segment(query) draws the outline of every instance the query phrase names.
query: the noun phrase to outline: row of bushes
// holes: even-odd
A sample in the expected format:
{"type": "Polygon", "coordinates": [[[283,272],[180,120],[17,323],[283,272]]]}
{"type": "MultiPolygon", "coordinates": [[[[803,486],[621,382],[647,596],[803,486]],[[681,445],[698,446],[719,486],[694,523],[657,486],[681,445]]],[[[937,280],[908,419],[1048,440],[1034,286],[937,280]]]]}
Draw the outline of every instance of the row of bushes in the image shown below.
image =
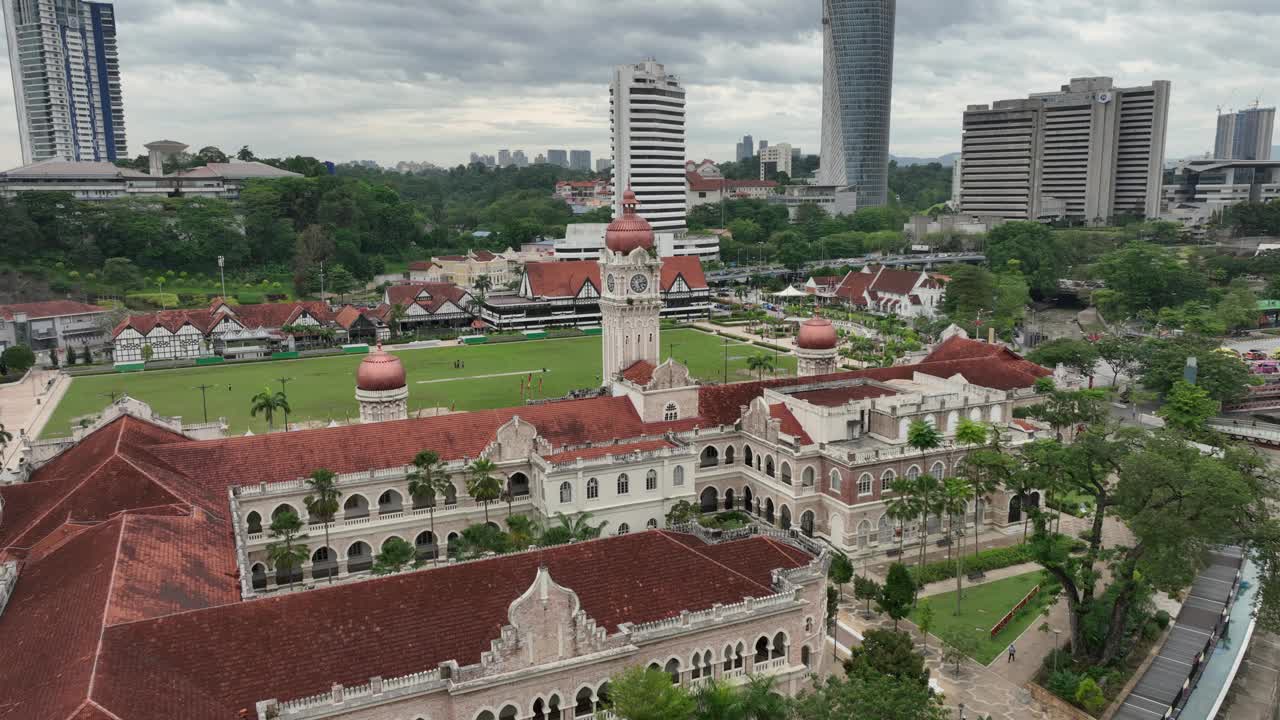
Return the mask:
{"type": "Polygon", "coordinates": [[[767,349],[789,354],[791,352],[789,348],[776,345],[761,341],[752,341],[752,345],[758,346],[767,349]]]}
{"type": "MultiPolygon", "coordinates": [[[[961,569],[964,574],[990,571],[1034,561],[1028,544],[1023,543],[1011,546],[994,548],[980,551],[975,555],[965,555],[961,561],[961,569]]],[[[929,563],[922,566],[916,565],[908,568],[917,586],[954,578],[956,574],[956,564],[953,560],[929,563]]],[[[1069,538],[1061,538],[1060,542],[1069,545],[1072,551],[1082,550],[1086,545],[1081,541],[1069,538]]]]}
{"type": "MultiPolygon", "coordinates": [[[[1076,663],[1068,647],[1052,651],[1044,660],[1037,678],[1051,693],[1095,716],[1099,716],[1118,695],[1131,677],[1142,657],[1146,657],[1146,652],[1139,652],[1123,661],[1108,665],[1091,665],[1083,667],[1076,663]]],[[[1159,610],[1142,621],[1140,632],[1142,641],[1138,646],[1139,650],[1149,647],[1171,623],[1171,616],[1165,610],[1159,610]]]]}

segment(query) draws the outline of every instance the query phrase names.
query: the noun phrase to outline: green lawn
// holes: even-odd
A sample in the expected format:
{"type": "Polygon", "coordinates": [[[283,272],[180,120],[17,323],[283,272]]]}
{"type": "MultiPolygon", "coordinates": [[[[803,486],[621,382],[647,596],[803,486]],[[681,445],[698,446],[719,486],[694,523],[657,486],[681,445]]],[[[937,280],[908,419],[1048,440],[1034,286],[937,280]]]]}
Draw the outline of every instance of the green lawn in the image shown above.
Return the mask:
{"type": "MultiPolygon", "coordinates": [[[[937,637],[945,637],[951,632],[969,632],[978,640],[978,650],[974,659],[983,664],[988,664],[1002,653],[1031,625],[1040,617],[1040,611],[1051,599],[1052,586],[1046,590],[1043,573],[1038,571],[963,588],[960,616],[955,615],[956,600],[954,591],[926,598],[934,609],[934,623],[930,633],[937,637]],[[1037,584],[1042,584],[1041,593],[993,639],[989,633],[992,627],[1037,584]]],[[[911,622],[917,622],[918,606],[911,614],[911,622]]]]}
{"type": "MultiPolygon", "coordinates": [[[[354,395],[354,372],[362,356],[338,356],[321,358],[153,371],[76,378],[43,431],[44,438],[69,434],[73,420],[98,413],[109,401],[108,393],[125,393],[147,402],[161,415],[180,415],[188,422],[202,421],[201,393],[197,386],[207,383],[208,417],[227,417],[233,433],[266,431],[265,420],[249,416],[250,398],[269,384],[274,391],[280,388],[277,377],[291,378],[286,387],[293,410],[289,420],[320,421],[354,419],[358,413],[354,395]]],[[[575,338],[397,351],[405,364],[409,381],[411,413],[422,408],[454,406],[459,410],[495,408],[521,404],[520,375],[502,373],[532,373],[543,385],[537,397],[559,397],[574,389],[598,386],[601,360],[600,337],[575,338]],[[454,360],[465,361],[465,368],[454,369],[454,360]]],[[[672,351],[699,378],[718,381],[724,377],[724,338],[691,329],[664,330],[661,349],[665,359],[672,351]]],[[[748,356],[769,351],[730,339],[728,350],[730,381],[752,378],[746,366],[748,356]]],[[[794,357],[782,355],[779,363],[788,375],[795,371],[794,357]]]]}

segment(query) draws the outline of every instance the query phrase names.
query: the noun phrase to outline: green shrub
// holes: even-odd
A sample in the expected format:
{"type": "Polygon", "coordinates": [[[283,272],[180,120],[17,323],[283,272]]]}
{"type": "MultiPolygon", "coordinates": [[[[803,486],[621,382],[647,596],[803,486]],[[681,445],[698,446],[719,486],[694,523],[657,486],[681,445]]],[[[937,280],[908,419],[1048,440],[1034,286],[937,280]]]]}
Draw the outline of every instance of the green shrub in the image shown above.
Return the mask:
{"type": "Polygon", "coordinates": [[[1055,695],[1069,702],[1075,702],[1077,689],[1081,682],[1081,676],[1069,670],[1060,670],[1049,675],[1046,688],[1055,695]]]}
{"type": "Polygon", "coordinates": [[[1081,680],[1075,691],[1074,700],[1078,705],[1090,713],[1096,715],[1107,706],[1108,702],[1101,689],[1091,677],[1081,680]]]}
{"type": "Polygon", "coordinates": [[[147,292],[143,293],[131,293],[125,296],[126,307],[134,308],[173,308],[179,305],[178,295],[174,293],[158,292],[147,292]]]}
{"type": "Polygon", "coordinates": [[[24,345],[15,345],[5,349],[0,356],[10,375],[15,377],[35,364],[35,356],[32,350],[24,345]]]}
{"type": "Polygon", "coordinates": [[[791,351],[787,348],[760,341],[753,341],[752,344],[753,345],[768,349],[786,353],[791,351]]]}
{"type": "Polygon", "coordinates": [[[1154,614],[1153,618],[1155,622],[1161,630],[1166,629],[1170,623],[1171,617],[1167,611],[1163,610],[1159,610],[1154,614]]]}
{"type": "Polygon", "coordinates": [[[247,292],[237,292],[236,297],[239,304],[258,304],[263,302],[263,296],[261,293],[247,292]]]}

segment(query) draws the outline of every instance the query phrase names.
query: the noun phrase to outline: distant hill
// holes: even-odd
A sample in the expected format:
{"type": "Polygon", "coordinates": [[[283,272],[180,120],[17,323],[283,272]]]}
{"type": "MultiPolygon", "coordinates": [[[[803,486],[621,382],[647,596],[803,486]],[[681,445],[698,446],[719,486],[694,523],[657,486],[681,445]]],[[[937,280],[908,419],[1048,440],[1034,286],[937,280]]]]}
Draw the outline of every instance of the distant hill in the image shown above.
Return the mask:
{"type": "Polygon", "coordinates": [[[962,154],[958,152],[954,152],[933,158],[904,157],[896,156],[891,154],[890,158],[895,161],[900,166],[907,166],[927,164],[936,162],[947,167],[953,166],[955,161],[962,154]]]}

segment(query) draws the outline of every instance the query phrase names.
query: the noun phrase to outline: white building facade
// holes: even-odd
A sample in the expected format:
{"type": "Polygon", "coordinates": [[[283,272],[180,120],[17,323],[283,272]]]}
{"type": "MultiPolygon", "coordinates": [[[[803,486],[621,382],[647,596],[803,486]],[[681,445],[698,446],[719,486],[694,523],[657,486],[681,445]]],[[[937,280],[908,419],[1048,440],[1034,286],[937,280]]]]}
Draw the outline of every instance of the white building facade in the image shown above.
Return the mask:
{"type": "Polygon", "coordinates": [[[630,186],[638,197],[640,214],[651,223],[656,233],[683,232],[686,228],[685,182],[685,91],[674,75],[668,73],[663,65],[653,60],[614,67],[610,91],[610,114],[612,130],[614,205],[614,217],[622,216],[622,189],[630,186]]]}

